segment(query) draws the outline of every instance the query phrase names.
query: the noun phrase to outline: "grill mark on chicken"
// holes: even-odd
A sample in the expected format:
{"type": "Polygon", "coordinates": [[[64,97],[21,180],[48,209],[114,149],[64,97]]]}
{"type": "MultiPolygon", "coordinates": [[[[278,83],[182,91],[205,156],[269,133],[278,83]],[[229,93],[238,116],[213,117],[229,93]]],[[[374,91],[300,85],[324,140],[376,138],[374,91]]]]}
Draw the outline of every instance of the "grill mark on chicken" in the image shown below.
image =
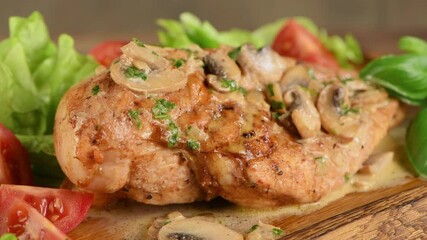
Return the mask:
{"type": "MultiPolygon", "coordinates": [[[[354,138],[349,140],[327,132],[323,128],[316,136],[301,138],[290,118],[289,128],[282,127],[272,118],[269,107],[259,91],[249,91],[246,96],[239,92],[222,93],[209,89],[205,83],[205,76],[201,68],[189,76],[185,87],[174,92],[155,94],[136,93],[114,82],[108,73],[97,76],[74,87],[65,95],[58,109],[54,131],[56,153],[62,168],[70,180],[75,184],[90,191],[106,193],[114,193],[145,203],[159,205],[207,200],[220,196],[239,205],[255,207],[269,207],[287,204],[313,202],[340,186],[344,183],[344,175],[358,170],[392,123],[398,106],[397,102],[386,97],[360,106],[360,125],[354,138]],[[164,121],[153,118],[152,111],[157,99],[164,99],[177,105],[168,114],[179,129],[180,140],[174,148],[168,148],[168,128],[164,121]],[[190,137],[189,132],[190,128],[196,128],[199,135],[200,148],[196,150],[188,149],[186,142],[190,137]],[[128,114],[128,110],[138,110],[142,127],[138,128],[128,114]],[[90,97],[93,85],[99,85],[102,93],[90,97]],[[320,156],[324,160],[320,163],[316,159],[320,156]]],[[[323,69],[316,69],[316,80],[325,85],[340,81],[336,74],[323,69]]]]}

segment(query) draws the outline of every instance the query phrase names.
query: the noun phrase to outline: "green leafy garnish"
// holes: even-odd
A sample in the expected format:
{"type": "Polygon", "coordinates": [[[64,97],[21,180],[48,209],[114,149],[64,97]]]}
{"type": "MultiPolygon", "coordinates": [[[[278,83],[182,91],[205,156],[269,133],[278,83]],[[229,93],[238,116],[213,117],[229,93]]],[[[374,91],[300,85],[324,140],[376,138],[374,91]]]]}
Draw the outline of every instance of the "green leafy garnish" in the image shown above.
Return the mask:
{"type": "Polygon", "coordinates": [[[131,119],[137,127],[139,129],[143,128],[142,127],[142,122],[140,116],[140,110],[138,109],[136,110],[128,110],[128,114],[131,119]]]}
{"type": "Polygon", "coordinates": [[[132,38],[132,41],[139,46],[145,48],[145,46],[140,40],[136,38],[132,38]]]}
{"type": "Polygon", "coordinates": [[[404,51],[408,53],[424,55],[427,56],[427,42],[419,38],[414,37],[410,36],[403,36],[399,41],[399,48],[404,51]]]}
{"type": "Polygon", "coordinates": [[[229,79],[222,79],[221,82],[221,86],[225,88],[227,88],[232,92],[236,91],[237,89],[238,91],[238,87],[236,81],[229,79]]]}
{"type": "Polygon", "coordinates": [[[186,61],[186,60],[181,58],[179,59],[172,59],[172,63],[175,68],[180,68],[186,61]]]}
{"type": "Polygon", "coordinates": [[[169,111],[170,111],[176,107],[176,105],[172,102],[170,102],[164,99],[157,99],[156,102],[155,106],[152,109],[152,113],[154,118],[157,119],[164,119],[169,118],[169,114],[168,116],[169,111]]]}
{"type": "Polygon", "coordinates": [[[272,97],[275,96],[273,86],[272,84],[268,84],[266,87],[266,88],[268,95],[268,96],[272,97]]]}
{"type": "Polygon", "coordinates": [[[256,224],[252,226],[248,231],[248,233],[250,233],[256,230],[259,226],[260,225],[256,224]]]}
{"type": "Polygon", "coordinates": [[[283,230],[279,228],[274,228],[273,227],[272,232],[274,236],[279,236],[283,234],[283,230]]]}
{"type": "Polygon", "coordinates": [[[187,142],[187,147],[192,150],[198,150],[200,148],[200,144],[197,140],[193,139],[188,139],[187,142]]]}
{"type": "Polygon", "coordinates": [[[29,152],[34,174],[40,176],[63,176],[54,155],[52,135],[55,115],[58,104],[64,94],[70,87],[94,74],[94,70],[98,65],[95,60],[88,56],[77,53],[74,47],[74,41],[69,35],[61,34],[57,44],[51,39],[43,18],[39,12],[34,12],[28,18],[14,17],[9,18],[9,28],[10,36],[0,42],[0,122],[13,131],[29,152]],[[45,160],[42,164],[40,159],[45,160]]]}
{"type": "MultiPolygon", "coordinates": [[[[169,19],[160,19],[156,22],[163,29],[158,32],[159,42],[164,46],[179,48],[186,48],[192,44],[196,44],[203,48],[216,48],[223,44],[236,47],[235,51],[230,52],[230,57],[234,59],[238,56],[238,47],[247,43],[253,44],[257,48],[263,47],[271,44],[279,31],[287,22],[288,18],[279,19],[274,22],[266,24],[251,32],[251,31],[240,29],[233,29],[226,31],[219,31],[207,21],[203,21],[191,13],[186,12],[181,14],[178,21],[169,19]]],[[[338,36],[329,36],[325,29],[319,29],[309,18],[303,17],[293,17],[297,22],[315,35],[328,50],[331,51],[342,67],[346,67],[351,68],[353,63],[358,64],[362,63],[364,59],[359,43],[353,36],[348,34],[342,38],[338,36]]]]}
{"type": "Polygon", "coordinates": [[[357,114],[360,113],[360,109],[359,108],[355,108],[348,106],[350,105],[344,104],[341,107],[341,114],[343,115],[347,115],[351,113],[353,114],[357,114]]]}
{"type": "Polygon", "coordinates": [[[93,96],[94,95],[95,96],[99,93],[100,89],[99,85],[95,85],[92,89],[91,91],[93,96]]]}
{"type": "Polygon", "coordinates": [[[349,173],[345,173],[344,178],[345,182],[349,182],[351,178],[351,174],[349,173]]]}
{"type": "Polygon", "coordinates": [[[126,68],[125,72],[125,76],[128,78],[136,78],[144,80],[147,80],[147,75],[140,69],[134,66],[129,66],[131,67],[126,68]]]}
{"type": "Polygon", "coordinates": [[[284,109],[285,107],[285,103],[282,101],[269,101],[270,106],[272,109],[273,110],[277,110],[284,109]]]}
{"type": "Polygon", "coordinates": [[[17,240],[17,238],[14,234],[6,233],[7,234],[2,234],[4,235],[0,236],[0,240],[17,240]]]}
{"type": "Polygon", "coordinates": [[[427,117],[427,109],[421,109],[411,123],[407,131],[406,136],[406,150],[408,158],[412,164],[413,167],[420,176],[427,179],[427,117]]]}
{"type": "Polygon", "coordinates": [[[172,147],[176,146],[176,145],[179,140],[179,129],[175,123],[170,119],[167,119],[168,128],[167,129],[169,130],[168,143],[168,147],[172,147]]]}
{"type": "Polygon", "coordinates": [[[238,47],[229,52],[228,55],[231,59],[236,60],[241,50],[241,46],[238,47]]]}
{"type": "Polygon", "coordinates": [[[309,68],[307,71],[309,76],[312,80],[316,80],[316,75],[315,77],[314,69],[313,68],[309,68]]]}

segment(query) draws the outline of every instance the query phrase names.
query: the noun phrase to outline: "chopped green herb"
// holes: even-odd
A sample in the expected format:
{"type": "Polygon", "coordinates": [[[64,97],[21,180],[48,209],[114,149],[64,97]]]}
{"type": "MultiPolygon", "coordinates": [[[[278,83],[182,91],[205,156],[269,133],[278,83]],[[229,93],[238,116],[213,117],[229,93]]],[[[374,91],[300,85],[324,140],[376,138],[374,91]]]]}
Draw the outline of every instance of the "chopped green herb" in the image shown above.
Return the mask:
{"type": "Polygon", "coordinates": [[[342,115],[348,115],[350,113],[356,114],[360,113],[360,109],[358,108],[352,108],[348,105],[347,104],[343,104],[341,107],[341,111],[342,115]]]}
{"type": "Polygon", "coordinates": [[[158,99],[160,100],[156,100],[156,104],[155,105],[152,109],[152,113],[154,118],[157,119],[164,119],[169,118],[169,114],[168,116],[169,111],[175,108],[177,106],[172,102],[170,102],[164,99],[158,99]]]}
{"type": "Polygon", "coordinates": [[[274,110],[279,110],[285,108],[285,103],[282,101],[269,101],[270,105],[270,107],[274,110]]]}
{"type": "Polygon", "coordinates": [[[279,112],[273,112],[272,115],[273,119],[278,120],[281,115],[279,112]]]}
{"type": "Polygon", "coordinates": [[[327,159],[327,157],[323,156],[318,156],[314,158],[317,162],[321,164],[325,164],[327,159]]]}
{"type": "Polygon", "coordinates": [[[279,236],[283,234],[283,230],[279,228],[274,228],[273,227],[272,232],[274,236],[279,236]]]}
{"type": "Polygon", "coordinates": [[[166,225],[172,222],[171,220],[167,220],[162,224],[165,225],[166,225]]]}
{"type": "Polygon", "coordinates": [[[226,78],[222,79],[221,84],[222,87],[227,88],[232,92],[237,91],[235,90],[239,90],[238,89],[236,81],[228,79],[224,79],[226,78]]]}
{"type": "Polygon", "coordinates": [[[139,113],[140,115],[140,110],[138,109],[136,110],[128,110],[128,114],[129,116],[137,127],[139,129],[143,128],[142,127],[142,123],[139,113]]]}
{"type": "Polygon", "coordinates": [[[179,129],[175,123],[172,120],[168,119],[168,129],[170,134],[168,138],[168,147],[172,147],[176,146],[176,145],[179,140],[179,129]]]}
{"type": "Polygon", "coordinates": [[[152,54],[156,56],[160,56],[159,55],[157,52],[153,51],[152,50],[152,54]]]}
{"type": "Polygon", "coordinates": [[[268,95],[271,97],[275,96],[273,86],[272,84],[268,84],[266,87],[268,95]]]}
{"type": "Polygon", "coordinates": [[[345,173],[344,178],[345,182],[349,182],[351,178],[351,177],[350,173],[345,173]]]}
{"type": "Polygon", "coordinates": [[[228,53],[228,55],[231,59],[236,60],[238,56],[239,55],[241,50],[241,46],[238,47],[228,53]]]}
{"type": "Polygon", "coordinates": [[[345,85],[349,82],[355,80],[353,78],[349,77],[341,79],[341,82],[345,85]]]}
{"type": "Polygon", "coordinates": [[[95,85],[92,89],[91,91],[93,96],[94,94],[95,96],[99,93],[100,89],[99,85],[95,85]]]}
{"type": "Polygon", "coordinates": [[[191,49],[185,48],[180,48],[183,50],[187,52],[189,57],[190,56],[194,53],[193,52],[191,49]]]}
{"type": "Polygon", "coordinates": [[[132,38],[132,41],[139,46],[145,48],[145,46],[140,40],[136,38],[132,38]]]}
{"type": "Polygon", "coordinates": [[[172,59],[173,66],[177,68],[180,68],[186,61],[186,60],[181,58],[179,59],[172,59]]]}
{"type": "Polygon", "coordinates": [[[314,70],[313,68],[309,68],[308,71],[309,76],[312,80],[316,80],[317,79],[315,75],[314,70]]]}
{"type": "Polygon", "coordinates": [[[125,71],[125,76],[128,78],[138,78],[143,80],[147,80],[147,75],[141,70],[134,66],[129,66],[125,71]]]}
{"type": "Polygon", "coordinates": [[[244,97],[245,96],[247,95],[247,90],[246,89],[242,87],[238,87],[237,91],[242,93],[244,97]]]}
{"type": "Polygon", "coordinates": [[[187,147],[191,149],[192,150],[196,150],[200,149],[200,144],[197,140],[193,139],[188,139],[187,142],[187,147]]]}
{"type": "Polygon", "coordinates": [[[248,233],[250,233],[256,230],[259,226],[260,225],[256,224],[252,226],[248,231],[248,233]]]}

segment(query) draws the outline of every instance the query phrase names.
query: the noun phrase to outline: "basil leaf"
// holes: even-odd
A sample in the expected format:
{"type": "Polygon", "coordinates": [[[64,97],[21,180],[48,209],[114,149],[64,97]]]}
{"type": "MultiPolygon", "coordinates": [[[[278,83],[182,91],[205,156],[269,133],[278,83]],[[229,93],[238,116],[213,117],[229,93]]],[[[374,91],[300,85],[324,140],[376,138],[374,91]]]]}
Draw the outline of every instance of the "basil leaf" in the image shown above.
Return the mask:
{"type": "Polygon", "coordinates": [[[427,42],[421,39],[415,37],[409,36],[403,36],[399,41],[399,48],[404,51],[408,53],[412,53],[416,54],[425,55],[427,56],[427,42]]]}
{"type": "Polygon", "coordinates": [[[375,60],[368,64],[360,73],[361,78],[378,84],[398,94],[402,99],[406,99],[419,101],[427,98],[427,56],[412,54],[405,54],[407,55],[391,56],[385,56],[375,60]]]}
{"type": "Polygon", "coordinates": [[[406,149],[408,157],[417,173],[423,178],[427,178],[427,147],[426,149],[427,143],[427,109],[421,109],[416,116],[412,121],[407,131],[406,138],[406,149]]]}

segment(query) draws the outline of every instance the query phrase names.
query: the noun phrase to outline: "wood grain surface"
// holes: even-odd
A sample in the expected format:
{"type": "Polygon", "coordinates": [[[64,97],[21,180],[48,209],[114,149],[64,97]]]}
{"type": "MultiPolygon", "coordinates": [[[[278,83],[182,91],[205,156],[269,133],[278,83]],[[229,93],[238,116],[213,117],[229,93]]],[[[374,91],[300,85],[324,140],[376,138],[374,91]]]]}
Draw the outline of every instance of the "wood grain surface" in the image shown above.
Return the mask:
{"type": "Polygon", "coordinates": [[[427,239],[427,182],[419,180],[413,180],[408,183],[403,185],[377,190],[372,192],[358,193],[350,194],[315,212],[305,216],[293,216],[275,220],[271,224],[279,226],[288,232],[282,239],[338,239],[342,240],[347,239],[427,239]]]}
{"type": "MultiPolygon", "coordinates": [[[[350,239],[427,239],[427,182],[414,179],[405,184],[377,190],[371,192],[353,193],[335,201],[323,208],[307,215],[285,217],[271,220],[271,224],[281,227],[286,233],[282,239],[337,239],[341,240],[350,239]]],[[[114,222],[108,219],[98,218],[90,218],[69,234],[72,239],[129,239],[121,233],[113,230],[114,222]]],[[[143,237],[136,236],[131,239],[143,239],[143,237]]]]}

